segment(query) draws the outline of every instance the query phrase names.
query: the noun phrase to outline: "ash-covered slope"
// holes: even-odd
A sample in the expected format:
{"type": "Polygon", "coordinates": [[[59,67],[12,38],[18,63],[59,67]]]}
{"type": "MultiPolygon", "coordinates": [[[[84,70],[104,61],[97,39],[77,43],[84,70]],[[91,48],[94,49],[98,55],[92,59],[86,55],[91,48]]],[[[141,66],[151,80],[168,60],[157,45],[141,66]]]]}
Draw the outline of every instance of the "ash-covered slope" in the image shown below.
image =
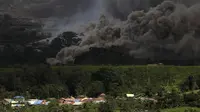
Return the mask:
{"type": "MultiPolygon", "coordinates": [[[[143,59],[150,60],[154,62],[161,60],[189,60],[198,59],[200,55],[200,41],[199,37],[200,25],[200,5],[196,4],[188,7],[182,4],[176,4],[170,1],[166,1],[154,8],[151,8],[148,12],[140,11],[135,11],[129,14],[127,21],[108,20],[105,16],[101,16],[101,17],[98,23],[92,24],[83,32],[84,36],[81,42],[78,46],[73,46],[67,47],[61,50],[57,55],[54,61],[64,64],[74,61],[78,57],[82,56],[86,53],[91,51],[90,48],[102,48],[109,49],[113,46],[116,46],[127,50],[123,51],[118,51],[122,53],[128,54],[134,59],[143,59]]],[[[85,56],[86,60],[88,57],[85,56]]],[[[96,58],[94,57],[89,57],[91,58],[96,58]]],[[[84,60],[84,58],[81,59],[84,60]]]]}

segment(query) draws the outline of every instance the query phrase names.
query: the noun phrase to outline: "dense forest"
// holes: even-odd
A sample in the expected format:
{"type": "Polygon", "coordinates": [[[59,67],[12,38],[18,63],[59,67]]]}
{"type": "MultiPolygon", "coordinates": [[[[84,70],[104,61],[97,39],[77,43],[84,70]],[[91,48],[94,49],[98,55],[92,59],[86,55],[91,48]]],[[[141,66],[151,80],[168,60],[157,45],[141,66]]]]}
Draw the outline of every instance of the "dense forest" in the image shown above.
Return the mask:
{"type": "Polygon", "coordinates": [[[49,67],[51,66],[41,64],[36,66],[23,66],[18,68],[17,64],[14,68],[1,69],[0,83],[2,90],[13,92],[16,94],[27,94],[27,92],[33,97],[48,98],[53,97],[74,96],[83,95],[92,96],[96,96],[101,93],[105,93],[114,97],[122,96],[127,93],[134,93],[136,94],[145,93],[145,91],[150,90],[154,94],[158,93],[161,88],[165,90],[170,92],[174,89],[180,91],[186,91],[198,89],[199,81],[199,67],[185,67],[165,66],[161,65],[155,66],[119,66],[114,67],[110,66],[67,66],[49,67]]]}
{"type": "MultiPolygon", "coordinates": [[[[200,93],[198,90],[200,85],[200,81],[199,67],[185,67],[165,66],[161,65],[137,66],[92,66],[64,66],[50,67],[50,66],[41,64],[36,66],[26,66],[7,68],[1,69],[0,83],[1,85],[0,97],[1,99],[18,95],[22,95],[28,98],[60,98],[70,96],[74,96],[85,95],[91,97],[95,97],[104,92],[107,96],[108,102],[105,104],[99,105],[91,104],[87,104],[80,108],[86,109],[90,108],[92,112],[96,109],[102,112],[108,112],[107,108],[108,109],[115,110],[121,110],[125,109],[125,112],[128,112],[134,109],[138,109],[157,110],[161,109],[185,106],[192,107],[199,107],[199,101],[200,93]],[[155,104],[151,102],[143,102],[139,103],[137,100],[129,99],[123,99],[127,93],[133,93],[137,96],[153,98],[159,102],[155,104]],[[98,109],[107,109],[104,111],[98,109]],[[93,105],[91,107],[88,105],[93,105]]],[[[63,112],[68,111],[64,109],[79,109],[72,107],[67,106],[65,107],[57,107],[55,102],[55,108],[61,109],[63,112]]],[[[47,109],[45,112],[49,109],[54,109],[49,107],[38,107],[37,109],[47,109]]],[[[40,112],[39,110],[35,110],[35,112],[40,112]]],[[[31,109],[29,107],[23,109],[31,109]]]]}

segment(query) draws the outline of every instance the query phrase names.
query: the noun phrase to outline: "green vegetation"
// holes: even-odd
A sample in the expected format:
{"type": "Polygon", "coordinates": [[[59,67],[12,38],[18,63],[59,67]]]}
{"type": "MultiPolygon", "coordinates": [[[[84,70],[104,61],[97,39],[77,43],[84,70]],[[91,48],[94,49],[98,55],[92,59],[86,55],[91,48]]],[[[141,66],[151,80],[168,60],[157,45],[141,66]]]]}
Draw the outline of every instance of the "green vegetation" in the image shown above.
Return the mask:
{"type": "Polygon", "coordinates": [[[156,82],[161,84],[167,91],[172,91],[172,89],[179,89],[180,84],[182,84],[188,76],[193,75],[191,76],[196,76],[200,75],[200,66],[152,66],[154,65],[150,66],[93,66],[89,65],[87,66],[66,66],[52,67],[53,70],[60,70],[66,72],[70,72],[74,70],[81,70],[87,72],[95,72],[102,68],[109,68],[115,71],[127,72],[127,71],[129,72],[129,76],[134,75],[135,80],[138,80],[138,82],[143,81],[140,83],[145,83],[147,80],[156,83],[156,82]],[[137,76],[142,76],[145,78],[140,77],[136,77],[137,76]]]}
{"type": "MultiPolygon", "coordinates": [[[[8,97],[12,97],[16,95],[22,95],[28,98],[42,98],[40,99],[56,97],[57,98],[72,96],[85,95],[91,97],[95,97],[101,93],[105,93],[108,97],[107,99],[107,103],[100,105],[95,105],[87,111],[91,110],[91,112],[107,112],[120,111],[128,112],[133,110],[137,111],[142,109],[151,110],[154,112],[160,109],[163,109],[179,107],[200,107],[200,94],[199,90],[200,82],[200,67],[198,66],[193,67],[187,66],[182,67],[178,66],[150,65],[146,66],[77,66],[52,66],[41,64],[40,65],[30,66],[26,65],[16,68],[15,67],[9,68],[2,68],[0,74],[0,99],[8,97]],[[136,100],[123,98],[128,93],[133,93],[137,96],[152,98],[158,101],[154,103],[151,101],[147,101],[143,102],[136,100]]],[[[56,105],[54,109],[47,106],[39,106],[37,107],[26,107],[26,112],[32,111],[36,112],[40,112],[40,109],[51,111],[56,108],[58,109],[78,109],[76,108],[67,106],[61,107],[56,105]]],[[[88,109],[87,105],[92,105],[91,103],[86,105],[78,108],[80,110],[88,109]]]]}
{"type": "MultiPolygon", "coordinates": [[[[47,88],[56,84],[60,85],[61,87],[66,86],[70,86],[67,84],[69,81],[75,81],[77,88],[79,84],[82,80],[86,84],[88,81],[89,85],[97,83],[107,83],[106,80],[117,80],[121,84],[125,84],[120,86],[121,89],[123,87],[121,95],[127,93],[127,92],[138,93],[144,92],[146,88],[151,88],[154,93],[158,92],[159,89],[162,88],[169,92],[175,89],[179,92],[181,88],[180,86],[186,81],[189,76],[193,76],[197,78],[197,81],[200,74],[200,66],[194,66],[193,67],[187,66],[164,66],[160,65],[154,66],[155,65],[149,66],[92,66],[56,66],[50,67],[46,65],[38,65],[36,66],[23,66],[19,68],[0,68],[1,85],[7,89],[13,91],[17,88],[12,88],[9,86],[12,80],[16,83],[18,82],[26,85],[32,87],[36,85],[40,86],[40,88],[46,84],[50,84],[47,88]],[[5,81],[4,79],[8,80],[10,78],[9,82],[5,81]],[[76,80],[80,80],[78,84],[76,80]],[[31,82],[27,82],[28,79],[31,82]]],[[[19,90],[25,91],[29,87],[24,86],[19,90]]],[[[86,94],[87,90],[83,89],[81,93],[79,89],[80,94],[86,94]]],[[[75,88],[72,95],[77,95],[75,88]]],[[[70,89],[67,87],[64,88],[70,89]]],[[[109,92],[110,90],[106,91],[109,92]]],[[[71,93],[68,94],[71,95],[71,93]]]]}
{"type": "Polygon", "coordinates": [[[160,112],[200,112],[200,108],[186,107],[181,107],[179,108],[165,109],[160,112]]]}

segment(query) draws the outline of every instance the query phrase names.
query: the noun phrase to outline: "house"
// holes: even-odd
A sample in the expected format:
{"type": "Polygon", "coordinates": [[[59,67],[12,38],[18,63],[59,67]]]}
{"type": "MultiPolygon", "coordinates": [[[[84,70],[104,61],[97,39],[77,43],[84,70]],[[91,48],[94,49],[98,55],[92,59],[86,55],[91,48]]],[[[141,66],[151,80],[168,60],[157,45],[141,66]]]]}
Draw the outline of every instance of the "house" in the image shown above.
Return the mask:
{"type": "Polygon", "coordinates": [[[77,106],[81,105],[85,103],[92,102],[93,100],[93,98],[82,97],[80,98],[81,97],[77,98],[70,97],[72,98],[62,98],[59,100],[59,104],[62,105],[72,105],[77,106]]]}
{"type": "Polygon", "coordinates": [[[15,108],[16,107],[24,107],[26,103],[25,102],[25,98],[22,96],[15,96],[11,101],[11,107],[15,108]]]}
{"type": "Polygon", "coordinates": [[[60,105],[82,105],[84,103],[80,100],[82,99],[69,98],[63,98],[59,100],[60,105]]]}
{"type": "Polygon", "coordinates": [[[101,103],[105,103],[106,102],[104,98],[100,97],[99,98],[95,98],[93,99],[93,103],[97,103],[95,104],[101,103]]]}
{"type": "Polygon", "coordinates": [[[82,95],[77,98],[72,97],[70,98],[61,98],[59,101],[59,105],[70,105],[79,106],[85,103],[91,102],[94,103],[104,103],[105,101],[105,94],[103,93],[101,94],[100,94],[98,98],[89,98],[85,96],[82,95]]]}
{"type": "Polygon", "coordinates": [[[100,94],[98,98],[94,98],[93,101],[93,103],[105,103],[106,102],[105,97],[106,96],[103,92],[102,94],[100,94]]]}
{"type": "Polygon", "coordinates": [[[93,98],[88,98],[86,97],[80,100],[85,103],[92,102],[93,100],[93,98]]]}
{"type": "Polygon", "coordinates": [[[31,100],[27,101],[28,105],[32,106],[41,105],[47,105],[51,102],[45,100],[33,99],[29,99],[31,100]]]}
{"type": "Polygon", "coordinates": [[[75,99],[72,105],[77,106],[79,106],[83,104],[83,102],[79,99],[75,99]]]}
{"type": "Polygon", "coordinates": [[[126,94],[126,97],[131,98],[132,98],[136,95],[132,94],[126,94]]]}
{"type": "Polygon", "coordinates": [[[39,99],[29,99],[27,102],[28,105],[34,105],[34,103],[39,99]]]}
{"type": "Polygon", "coordinates": [[[99,95],[99,97],[103,97],[107,96],[103,93],[99,95]]]}
{"type": "Polygon", "coordinates": [[[12,99],[6,99],[6,98],[1,102],[5,105],[11,104],[12,99]]]}
{"type": "Polygon", "coordinates": [[[39,100],[35,101],[33,105],[47,105],[51,102],[44,100],[39,100]]]}
{"type": "Polygon", "coordinates": [[[65,104],[72,105],[74,102],[75,98],[71,97],[72,98],[62,98],[59,100],[59,104],[62,105],[67,105],[65,104]]]}

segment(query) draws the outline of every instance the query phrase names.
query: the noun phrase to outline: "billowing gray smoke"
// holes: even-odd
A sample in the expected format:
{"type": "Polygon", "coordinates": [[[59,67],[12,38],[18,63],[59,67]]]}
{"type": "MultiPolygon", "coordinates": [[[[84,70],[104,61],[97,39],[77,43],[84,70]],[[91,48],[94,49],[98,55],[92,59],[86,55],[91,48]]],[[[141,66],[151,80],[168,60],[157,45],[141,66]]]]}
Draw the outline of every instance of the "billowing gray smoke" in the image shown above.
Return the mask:
{"type": "Polygon", "coordinates": [[[88,24],[89,21],[97,21],[101,14],[105,14],[108,17],[116,18],[121,20],[125,20],[126,19],[128,14],[133,10],[140,9],[148,9],[148,1],[150,0],[80,0],[53,0],[53,1],[47,4],[39,5],[40,6],[30,8],[32,15],[40,17],[48,17],[48,20],[45,20],[46,24],[44,28],[45,30],[52,29],[53,37],[63,32],[63,31],[70,30],[77,31],[77,28],[80,29],[80,25],[83,25],[88,24]]]}
{"type": "MultiPolygon", "coordinates": [[[[52,32],[54,37],[60,33],[67,30],[77,30],[78,26],[81,24],[87,24],[89,20],[90,21],[94,21],[98,19],[101,14],[102,13],[106,14],[107,17],[112,17],[123,20],[126,20],[128,15],[134,10],[147,10],[152,6],[159,3],[164,0],[5,0],[0,0],[1,6],[0,4],[0,8],[2,8],[6,9],[16,15],[26,16],[30,16],[36,18],[44,18],[45,24],[44,29],[52,32]]],[[[200,0],[171,0],[176,2],[180,1],[188,5],[191,5],[195,3],[200,0]]]]}
{"type": "MultiPolygon", "coordinates": [[[[28,11],[31,16],[48,18],[49,19],[45,19],[45,25],[44,29],[52,32],[53,36],[54,37],[63,32],[68,30],[72,30],[75,31],[80,30],[80,25],[84,25],[91,21],[95,21],[99,18],[102,13],[107,16],[107,18],[113,17],[112,18],[123,20],[126,20],[128,15],[133,11],[136,10],[142,10],[146,11],[151,7],[162,2],[164,0],[52,0],[45,3],[46,0],[43,0],[43,3],[38,5],[31,5],[28,9],[28,11]]],[[[189,6],[198,2],[200,2],[197,0],[190,0],[189,2],[186,0],[181,0],[181,3],[186,4],[189,6]]],[[[176,2],[180,2],[180,0],[171,0],[176,2]]]]}
{"type": "MultiPolygon", "coordinates": [[[[55,59],[49,59],[46,61],[52,64],[59,63],[67,64],[67,63],[72,61],[78,56],[88,51],[90,47],[95,47],[108,48],[111,46],[120,46],[124,48],[129,49],[129,54],[134,57],[141,58],[148,58],[152,59],[157,58],[164,58],[161,54],[163,49],[170,51],[178,55],[187,59],[196,58],[200,56],[200,5],[196,4],[188,7],[182,4],[176,4],[170,1],[166,1],[154,8],[151,8],[148,12],[140,11],[134,11],[130,13],[126,21],[112,20],[102,15],[97,23],[90,24],[84,31],[84,37],[82,37],[82,41],[79,46],[73,46],[62,49],[57,55],[55,59]],[[120,36],[114,35],[118,32],[120,32],[120,36]]],[[[169,54],[165,54],[166,58],[172,58],[169,54]]]]}
{"type": "MultiPolygon", "coordinates": [[[[78,13],[82,13],[86,12],[90,10],[97,10],[101,11],[103,10],[98,8],[101,7],[106,11],[116,18],[125,19],[130,12],[134,10],[146,10],[153,5],[157,4],[165,0],[38,0],[34,0],[28,1],[30,0],[8,0],[10,4],[11,2],[12,1],[13,1],[13,4],[17,6],[23,8],[24,6],[24,10],[28,11],[27,15],[28,14],[31,16],[42,18],[55,17],[69,17],[77,14],[78,13]]],[[[198,0],[172,0],[170,1],[180,2],[187,5],[188,6],[192,5],[200,1],[198,0]]]]}
{"type": "MultiPolygon", "coordinates": [[[[165,0],[0,0],[0,9],[2,10],[10,11],[17,14],[24,14],[21,16],[29,16],[42,18],[57,17],[69,17],[77,14],[78,13],[84,13],[90,10],[96,10],[101,11],[103,10],[98,8],[100,7],[102,8],[111,15],[117,18],[124,19],[125,19],[130,12],[134,10],[146,10],[150,7],[155,5],[165,0]]],[[[199,0],[172,0],[170,1],[180,2],[187,5],[188,6],[195,4],[199,2],[199,0]]],[[[92,14],[89,16],[93,16],[92,14]]]]}
{"type": "Polygon", "coordinates": [[[25,0],[18,0],[26,5],[26,11],[28,11],[30,16],[39,17],[39,18],[58,17],[69,17],[77,14],[78,13],[82,13],[86,12],[90,10],[96,10],[101,11],[103,10],[98,8],[100,7],[106,10],[107,13],[108,11],[111,15],[122,19],[123,18],[127,16],[132,10],[139,9],[147,9],[149,6],[149,0],[39,0],[41,1],[36,0],[32,0],[32,2],[25,0]]]}

